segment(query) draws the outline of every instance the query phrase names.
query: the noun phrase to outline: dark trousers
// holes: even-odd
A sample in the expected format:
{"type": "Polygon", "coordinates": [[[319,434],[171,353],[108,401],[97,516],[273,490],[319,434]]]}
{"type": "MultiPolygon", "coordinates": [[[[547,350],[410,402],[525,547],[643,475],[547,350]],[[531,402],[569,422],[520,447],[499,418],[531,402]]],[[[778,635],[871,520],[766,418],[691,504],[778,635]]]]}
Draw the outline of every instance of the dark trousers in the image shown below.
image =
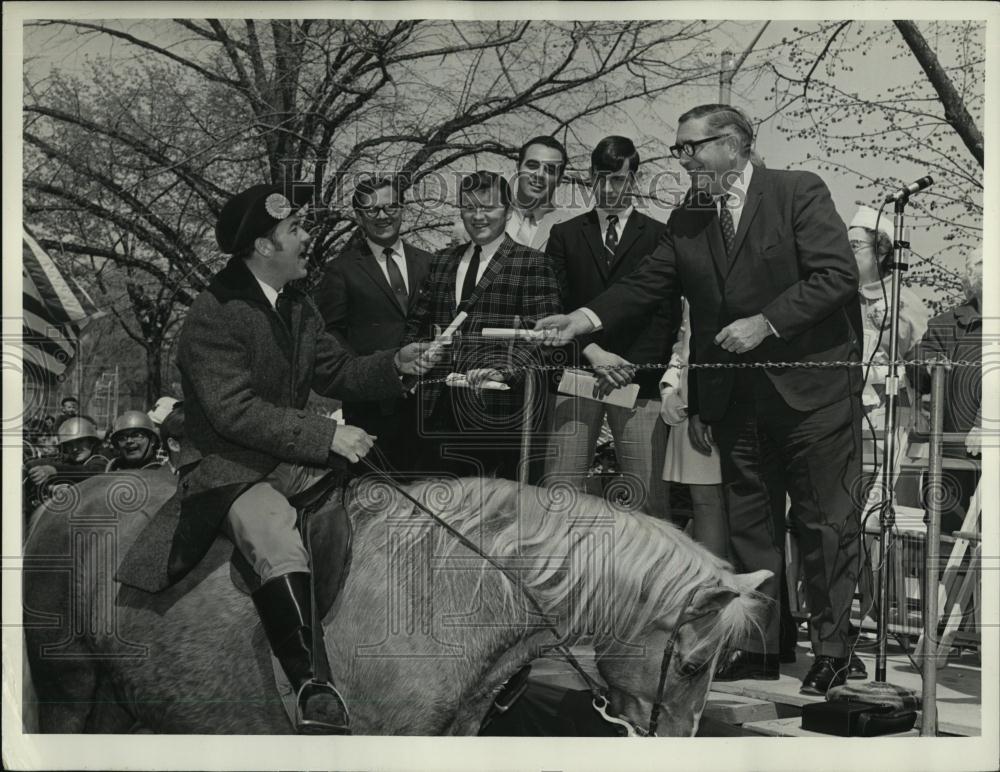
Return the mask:
{"type": "Polygon", "coordinates": [[[437,401],[422,433],[422,471],[427,474],[453,474],[458,476],[497,477],[516,480],[520,453],[520,439],[516,417],[511,416],[510,426],[469,409],[467,401],[454,399],[453,389],[445,389],[437,401]]]}
{"type": "Polygon", "coordinates": [[[732,402],[724,418],[712,427],[720,452],[730,535],[730,554],[738,571],[770,570],[774,576],[759,588],[776,604],[766,616],[763,643],[756,634],[742,644],[746,650],[777,654],[779,638],[778,589],[783,563],[785,492],[789,494],[806,584],[812,644],[816,655],[847,656],[850,607],[858,574],[860,548],[859,499],[861,488],[861,408],[859,398],[850,396],[822,408],[802,413],[786,405],[762,369],[741,371],[734,388],[732,402]]]}
{"type": "MultiPolygon", "coordinates": [[[[382,470],[390,472],[411,473],[417,471],[420,460],[420,451],[417,432],[417,415],[418,399],[411,397],[392,400],[391,404],[380,402],[344,403],[343,408],[344,419],[346,423],[363,429],[369,434],[377,437],[373,448],[365,458],[382,470]]],[[[359,474],[363,474],[369,470],[363,465],[354,464],[350,467],[359,474]]]]}

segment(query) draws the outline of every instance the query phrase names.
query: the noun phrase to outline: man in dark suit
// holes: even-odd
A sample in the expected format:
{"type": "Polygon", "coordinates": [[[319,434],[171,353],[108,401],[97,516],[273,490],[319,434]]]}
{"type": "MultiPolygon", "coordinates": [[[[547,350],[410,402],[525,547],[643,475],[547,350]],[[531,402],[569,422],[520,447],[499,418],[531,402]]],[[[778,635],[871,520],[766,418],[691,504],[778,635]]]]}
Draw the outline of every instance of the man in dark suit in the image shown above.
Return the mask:
{"type": "Polygon", "coordinates": [[[309,560],[296,526],[296,512],[287,498],[310,487],[341,457],[354,462],[371,450],[372,438],[362,429],[312,414],[304,409],[310,390],[329,397],[387,399],[405,392],[404,376],[418,375],[428,369],[434,358],[419,345],[356,358],[323,329],[323,321],[311,299],[288,283],[306,276],[305,250],[310,237],[303,224],[303,207],[311,198],[311,187],[257,184],[230,199],[221,210],[215,231],[222,252],[234,255],[192,304],[180,333],[177,353],[184,397],[186,439],[181,448],[179,481],[180,518],[163,546],[164,530],[153,527],[167,510],[161,510],[137,540],[118,573],[118,580],[153,592],[177,582],[203,558],[220,528],[232,541],[260,579],[252,597],[270,644],[297,695],[299,732],[348,734],[347,710],[333,685],[315,681],[309,560]]]}
{"type": "MultiPolygon", "coordinates": [[[[431,254],[403,241],[399,235],[403,217],[403,192],[397,178],[381,177],[359,182],[353,197],[353,204],[359,227],[340,253],[329,261],[314,296],[328,331],[348,350],[360,355],[398,348],[404,335],[407,312],[429,270],[431,254]]],[[[412,470],[416,461],[416,400],[407,396],[379,401],[345,401],[342,406],[345,423],[359,427],[377,438],[376,447],[381,453],[372,454],[373,463],[400,471],[412,470]]]]}
{"type": "MultiPolygon", "coordinates": [[[[544,254],[514,242],[504,231],[511,212],[511,193],[507,181],[495,172],[481,171],[462,178],[459,190],[460,215],[471,241],[437,255],[432,262],[430,274],[409,314],[405,342],[434,337],[436,326],[445,330],[460,311],[469,314],[452,343],[448,367],[435,375],[468,371],[472,388],[451,388],[437,382],[420,387],[422,429],[428,441],[428,471],[475,475],[495,475],[512,479],[516,478],[523,413],[523,373],[510,373],[506,368],[529,365],[538,360],[530,348],[482,339],[482,328],[512,328],[518,316],[522,327],[560,310],[558,285],[544,254]],[[509,390],[475,389],[483,380],[506,381],[509,390]]],[[[538,400],[545,400],[539,389],[538,400]]]]}
{"type": "MultiPolygon", "coordinates": [[[[748,161],[753,139],[752,125],[742,113],[726,105],[704,105],[681,115],[673,152],[692,179],[692,191],[672,214],[657,249],[630,275],[584,307],[564,316],[539,321],[538,329],[548,328],[554,344],[604,325],[613,330],[661,302],[666,295],[682,290],[691,305],[692,364],[849,361],[860,360],[858,273],[845,228],[822,181],[814,173],[754,168],[748,161]]],[[[857,503],[852,496],[861,474],[861,373],[859,368],[752,367],[743,369],[699,369],[689,383],[689,429],[694,445],[706,451],[712,437],[720,449],[733,559],[742,570],[769,569],[774,576],[760,589],[775,600],[781,564],[785,491],[790,495],[807,584],[814,663],[803,682],[802,691],[821,694],[844,681],[847,669],[849,613],[858,570],[859,524],[857,503]]],[[[763,641],[750,638],[720,668],[717,679],[778,678],[778,613],[772,610],[765,624],[763,641]]],[[[627,373],[614,376],[627,382],[627,373]]]]}
{"type": "MultiPolygon", "coordinates": [[[[591,152],[591,174],[596,208],[552,227],[546,251],[560,286],[564,308],[582,307],[635,268],[644,256],[652,252],[667,226],[635,209],[633,202],[640,156],[632,141],[619,135],[603,138],[591,152]]],[[[636,492],[631,504],[655,516],[667,518],[669,509],[668,485],[661,479],[668,427],[659,419],[659,371],[641,370],[634,377],[640,388],[635,408],[603,404],[593,400],[561,394],[555,396],[544,484],[567,483],[583,492],[605,414],[614,438],[618,463],[636,492]]],[[[597,368],[624,367],[637,362],[669,362],[680,318],[679,295],[663,298],[654,308],[613,330],[605,330],[577,344],[582,348],[583,363],[597,368]]],[[[606,381],[604,392],[615,388],[606,381]]]]}

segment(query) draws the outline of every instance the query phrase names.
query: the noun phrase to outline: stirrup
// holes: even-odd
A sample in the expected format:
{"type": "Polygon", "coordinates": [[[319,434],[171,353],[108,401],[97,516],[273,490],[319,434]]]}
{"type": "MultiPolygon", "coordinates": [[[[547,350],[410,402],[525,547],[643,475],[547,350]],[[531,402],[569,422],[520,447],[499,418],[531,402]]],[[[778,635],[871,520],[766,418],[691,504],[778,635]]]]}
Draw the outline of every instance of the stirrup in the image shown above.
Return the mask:
{"type": "Polygon", "coordinates": [[[350,735],[350,716],[345,702],[337,689],[331,683],[310,679],[302,684],[296,695],[295,714],[295,729],[299,734],[332,735],[350,735]],[[343,708],[346,719],[343,725],[330,723],[314,719],[307,719],[303,716],[304,696],[307,690],[324,691],[330,693],[343,708]]]}

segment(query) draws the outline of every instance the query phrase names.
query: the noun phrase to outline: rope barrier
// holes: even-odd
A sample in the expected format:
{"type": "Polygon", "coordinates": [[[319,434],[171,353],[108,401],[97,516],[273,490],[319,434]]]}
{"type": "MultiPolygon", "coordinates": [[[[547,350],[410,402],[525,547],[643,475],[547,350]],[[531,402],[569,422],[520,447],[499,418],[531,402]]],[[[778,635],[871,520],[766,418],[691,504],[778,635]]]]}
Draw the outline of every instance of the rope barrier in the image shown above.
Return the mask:
{"type": "MultiPolygon", "coordinates": [[[[807,362],[766,361],[758,362],[697,363],[681,365],[672,365],[668,363],[643,363],[615,366],[598,367],[587,365],[528,365],[513,367],[500,367],[484,365],[478,367],[493,369],[508,376],[530,371],[545,372],[560,371],[571,369],[588,371],[629,370],[665,370],[673,367],[680,370],[743,369],[786,369],[797,368],[814,369],[867,368],[874,365],[866,361],[813,361],[807,362]]],[[[915,366],[931,366],[942,364],[947,368],[960,367],[973,367],[977,369],[982,368],[982,363],[974,360],[950,360],[946,359],[934,360],[913,359],[881,362],[873,366],[879,367],[888,367],[894,364],[898,367],[915,366]]],[[[417,384],[422,386],[447,383],[447,377],[429,379],[421,379],[417,384]]]]}

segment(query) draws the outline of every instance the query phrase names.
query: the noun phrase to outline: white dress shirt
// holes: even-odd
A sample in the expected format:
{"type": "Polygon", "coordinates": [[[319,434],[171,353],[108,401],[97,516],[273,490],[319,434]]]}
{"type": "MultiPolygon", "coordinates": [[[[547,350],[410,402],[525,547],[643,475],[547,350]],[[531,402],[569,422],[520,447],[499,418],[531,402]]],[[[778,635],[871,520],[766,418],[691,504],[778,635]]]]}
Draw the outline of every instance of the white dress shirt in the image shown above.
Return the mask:
{"type": "Polygon", "coordinates": [[[266,298],[274,310],[276,310],[276,302],[279,295],[279,290],[274,289],[274,288],[260,279],[254,273],[254,277],[260,286],[266,298]]]}
{"type": "Polygon", "coordinates": [[[540,206],[528,211],[520,209],[515,204],[512,208],[511,214],[506,227],[506,233],[517,243],[542,251],[547,244],[549,232],[558,219],[553,216],[557,209],[554,205],[540,206]]]}
{"type": "MultiPolygon", "coordinates": [[[[407,292],[409,292],[409,282],[404,250],[402,239],[398,239],[392,246],[388,247],[392,252],[392,259],[400,270],[407,292]]],[[[385,256],[383,252],[386,248],[366,238],[367,243],[373,254],[387,281],[391,288],[391,282],[385,256]]]]}
{"type": "MultiPolygon", "coordinates": [[[[455,295],[456,305],[461,304],[461,293],[475,247],[475,242],[470,242],[460,259],[456,275],[456,290],[455,295]]],[[[495,254],[505,234],[501,233],[496,239],[482,246],[476,278],[476,284],[480,281],[485,271],[495,254]]]]}

